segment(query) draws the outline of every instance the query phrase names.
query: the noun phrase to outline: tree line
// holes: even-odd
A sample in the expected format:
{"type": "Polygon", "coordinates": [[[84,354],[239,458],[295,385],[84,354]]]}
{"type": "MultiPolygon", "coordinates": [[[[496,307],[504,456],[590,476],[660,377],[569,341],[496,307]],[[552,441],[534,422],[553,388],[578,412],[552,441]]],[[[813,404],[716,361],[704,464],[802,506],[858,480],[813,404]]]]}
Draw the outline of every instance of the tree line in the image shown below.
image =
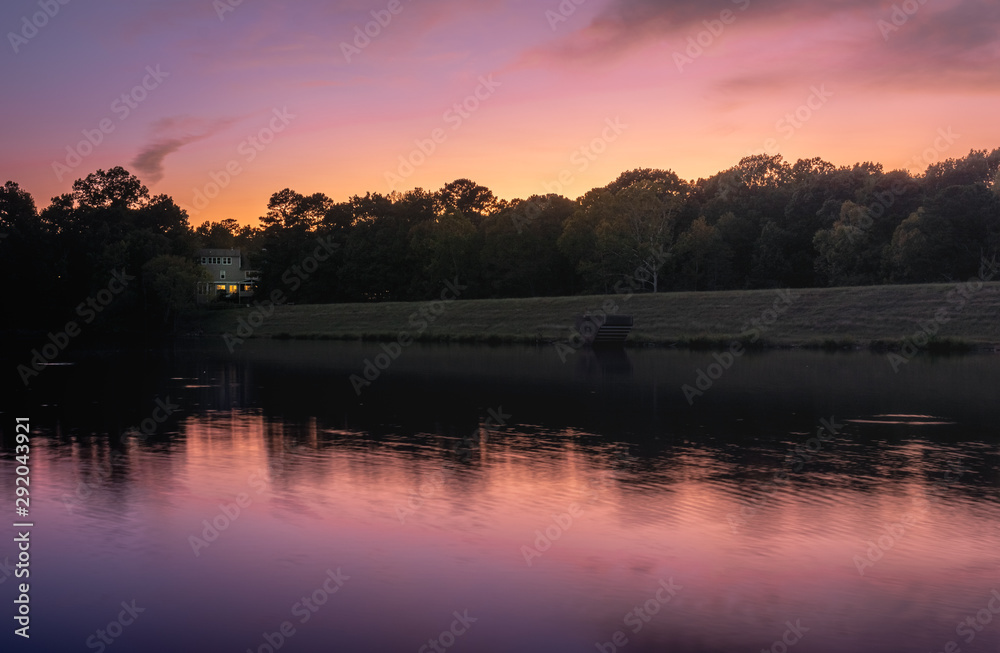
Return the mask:
{"type": "MultiPolygon", "coordinates": [[[[303,194],[287,188],[273,194],[256,226],[229,219],[191,227],[187,214],[166,195],[152,196],[140,180],[121,167],[88,175],[42,210],[14,181],[0,189],[0,269],[12,280],[13,306],[35,307],[34,316],[51,320],[105,286],[116,268],[138,277],[103,317],[121,328],[169,326],[178,314],[193,307],[195,284],[207,278],[195,259],[198,248],[242,249],[246,266],[261,271],[257,289],[265,295],[278,288],[298,303],[424,300],[436,296],[446,278],[467,286],[462,299],[524,297],[611,293],[624,282],[646,292],[947,282],[976,276],[982,259],[994,257],[1000,248],[1000,148],[934,163],[918,175],[868,162],[838,167],[817,157],[788,163],[779,155],[754,155],[708,178],[686,182],[670,170],[636,169],[574,200],[554,193],[506,201],[469,179],[458,179],[433,192],[418,188],[404,193],[366,193],[337,203],[323,193],[303,194]],[[288,274],[315,252],[317,239],[337,244],[332,254],[290,288],[288,274]]],[[[1,326],[13,328],[32,318],[8,310],[1,326]]]]}

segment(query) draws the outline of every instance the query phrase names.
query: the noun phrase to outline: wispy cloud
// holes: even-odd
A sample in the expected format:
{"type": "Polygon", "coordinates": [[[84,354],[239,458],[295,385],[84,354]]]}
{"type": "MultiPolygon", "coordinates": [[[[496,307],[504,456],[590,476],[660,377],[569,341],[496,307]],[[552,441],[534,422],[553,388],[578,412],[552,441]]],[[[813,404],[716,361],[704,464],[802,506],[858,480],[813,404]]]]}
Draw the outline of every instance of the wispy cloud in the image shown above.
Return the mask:
{"type": "MultiPolygon", "coordinates": [[[[713,74],[706,81],[723,95],[758,90],[770,92],[783,87],[796,87],[820,77],[841,82],[842,87],[869,87],[924,90],[933,87],[964,91],[994,91],[1000,84],[1000,5],[990,0],[944,0],[920,5],[914,14],[900,14],[899,3],[864,0],[730,0],[705,4],[700,0],[612,0],[592,21],[550,42],[525,52],[514,68],[572,65],[616,65],[623,57],[659,44],[683,52],[688,40],[707,28],[705,23],[718,19],[721,11],[732,10],[736,19],[721,37],[729,42],[730,74],[713,74]]],[[[667,58],[663,65],[668,71],[672,64],[667,58]]]]}
{"type": "Polygon", "coordinates": [[[189,116],[177,116],[162,119],[154,123],[151,127],[153,135],[150,141],[141,147],[140,151],[130,163],[148,183],[158,183],[164,176],[164,159],[188,144],[208,138],[226,129],[238,121],[238,118],[231,118],[211,120],[197,118],[189,116]]]}
{"type": "Polygon", "coordinates": [[[593,60],[611,60],[656,41],[674,37],[681,38],[693,29],[704,29],[704,21],[718,20],[721,12],[727,10],[733,13],[740,24],[763,23],[770,25],[795,20],[800,25],[805,21],[827,18],[844,12],[871,11],[871,0],[824,0],[820,1],[784,0],[733,0],[707,3],[702,0],[611,0],[605,8],[587,24],[559,39],[527,55],[534,60],[549,58],[566,61],[593,60]]]}

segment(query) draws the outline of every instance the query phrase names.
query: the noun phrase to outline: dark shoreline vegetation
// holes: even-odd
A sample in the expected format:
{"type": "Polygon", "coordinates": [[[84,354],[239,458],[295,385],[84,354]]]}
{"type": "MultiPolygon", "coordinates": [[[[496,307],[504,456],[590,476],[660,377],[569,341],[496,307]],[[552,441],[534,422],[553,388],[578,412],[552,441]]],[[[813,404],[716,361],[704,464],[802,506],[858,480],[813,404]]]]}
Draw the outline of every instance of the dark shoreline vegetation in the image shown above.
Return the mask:
{"type": "Polygon", "coordinates": [[[602,306],[635,316],[635,327],[626,344],[631,347],[658,346],[694,349],[728,349],[736,341],[748,350],[785,348],[902,350],[909,342],[922,352],[946,353],[1000,350],[1000,282],[981,284],[880,286],[852,288],[700,292],[543,298],[400,303],[257,306],[203,312],[184,326],[186,334],[209,338],[223,338],[235,347],[250,339],[400,342],[506,344],[577,345],[573,316],[588,311],[599,316],[602,306]]]}
{"type": "MultiPolygon", "coordinates": [[[[765,340],[754,341],[749,337],[698,336],[674,341],[638,341],[630,339],[623,344],[626,349],[637,348],[664,347],[697,351],[725,351],[738,341],[745,350],[754,351],[797,349],[838,351],[867,349],[873,351],[900,352],[907,343],[907,338],[895,341],[872,341],[866,346],[859,344],[852,338],[815,340],[801,344],[773,344],[765,340]]],[[[481,344],[493,346],[510,345],[555,345],[558,341],[516,336],[459,336],[438,335],[415,337],[414,342],[429,344],[481,344]]],[[[270,339],[280,341],[354,341],[382,343],[396,341],[396,336],[389,334],[334,335],[330,334],[291,334],[283,332],[273,335],[270,339]]],[[[933,338],[924,348],[928,354],[945,354],[983,352],[997,352],[1000,345],[975,345],[965,340],[953,338],[933,338]]]]}
{"type": "MultiPolygon", "coordinates": [[[[878,352],[901,352],[910,341],[909,337],[896,340],[874,340],[865,345],[852,338],[830,338],[813,340],[798,344],[776,344],[765,339],[755,340],[749,336],[696,336],[672,340],[638,340],[630,338],[622,345],[627,349],[660,347],[698,351],[726,351],[738,342],[744,350],[755,351],[794,349],[837,351],[862,350],[866,349],[878,352]]],[[[443,334],[429,335],[424,334],[414,337],[413,342],[427,344],[476,344],[493,346],[512,345],[554,345],[562,342],[571,343],[571,339],[560,341],[527,336],[459,336],[443,334]]],[[[345,334],[290,333],[279,332],[267,338],[277,341],[354,341],[380,343],[397,342],[398,334],[385,333],[345,334]]],[[[942,338],[932,337],[926,346],[918,348],[929,354],[950,354],[1000,352],[1000,344],[977,345],[961,338],[942,338]]],[[[251,336],[247,339],[255,339],[259,336],[251,336]]]]}
{"type": "Polygon", "coordinates": [[[978,302],[992,302],[977,311],[996,316],[996,286],[948,299],[960,284],[1000,281],[1000,148],[931,164],[920,176],[868,162],[839,167],[817,158],[788,163],[779,155],[746,156],[735,166],[705,179],[685,181],[669,170],[635,169],[575,200],[554,194],[507,201],[465,178],[433,191],[369,193],[337,203],[321,193],[304,195],[287,188],[272,195],[256,227],[229,219],[192,228],[187,214],[167,195],[152,195],[139,179],[121,167],[89,174],[43,209],[12,180],[0,188],[0,269],[9,280],[9,304],[20,308],[0,314],[0,334],[62,332],[73,335],[223,333],[234,330],[217,323],[233,300],[221,294],[199,307],[196,287],[211,280],[196,256],[200,248],[241,250],[245,268],[260,273],[254,289],[257,304],[278,304],[253,337],[390,340],[408,327],[418,341],[546,343],[570,340],[573,315],[620,302],[619,312],[637,314],[631,344],[719,348],[740,337],[753,347],[896,348],[916,340],[920,349],[950,351],[995,346],[1000,336],[990,319],[972,317],[978,302]],[[810,304],[789,304],[768,331],[750,336],[743,323],[765,314],[764,297],[780,288],[817,296],[810,304]],[[407,303],[435,301],[448,286],[457,302],[429,329],[409,328],[407,303]],[[941,310],[955,314],[935,327],[920,326],[941,310]],[[524,320],[526,309],[548,315],[536,324],[524,320]],[[480,317],[453,324],[450,319],[478,311],[480,317]],[[665,320],[660,312],[677,313],[676,321],[665,320]],[[316,318],[299,313],[307,305],[316,318]]]}

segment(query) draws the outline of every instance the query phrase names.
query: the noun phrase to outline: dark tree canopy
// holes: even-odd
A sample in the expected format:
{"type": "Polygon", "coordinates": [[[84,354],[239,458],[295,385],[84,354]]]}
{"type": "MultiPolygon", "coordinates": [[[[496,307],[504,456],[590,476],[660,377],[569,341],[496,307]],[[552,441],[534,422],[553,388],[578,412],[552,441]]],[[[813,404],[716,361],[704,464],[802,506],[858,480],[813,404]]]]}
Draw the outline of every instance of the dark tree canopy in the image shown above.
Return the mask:
{"type": "Polygon", "coordinates": [[[977,275],[982,262],[1000,254],[1000,149],[971,151],[967,156],[934,163],[920,176],[867,161],[840,167],[816,157],[788,163],[779,155],[755,154],[708,178],[687,182],[670,170],[634,169],[576,199],[553,194],[506,201],[473,180],[461,178],[432,191],[417,188],[404,193],[367,193],[336,202],[325,194],[282,189],[271,196],[256,227],[229,218],[192,227],[185,212],[167,195],[152,196],[140,180],[122,167],[98,170],[74,182],[71,193],[56,197],[40,212],[31,196],[10,180],[0,190],[0,272],[23,281],[12,288],[15,301],[41,306],[33,318],[43,325],[64,317],[81,301],[106,286],[113,270],[124,270],[138,280],[115,302],[116,324],[169,327],[193,304],[185,289],[199,275],[194,256],[199,248],[242,249],[245,266],[261,271],[257,289],[263,296],[280,289],[292,302],[422,301],[437,297],[446,279],[468,286],[462,298],[524,297],[613,292],[624,283],[637,292],[955,281],[977,275]],[[304,273],[301,267],[323,243],[325,255],[304,273]]]}

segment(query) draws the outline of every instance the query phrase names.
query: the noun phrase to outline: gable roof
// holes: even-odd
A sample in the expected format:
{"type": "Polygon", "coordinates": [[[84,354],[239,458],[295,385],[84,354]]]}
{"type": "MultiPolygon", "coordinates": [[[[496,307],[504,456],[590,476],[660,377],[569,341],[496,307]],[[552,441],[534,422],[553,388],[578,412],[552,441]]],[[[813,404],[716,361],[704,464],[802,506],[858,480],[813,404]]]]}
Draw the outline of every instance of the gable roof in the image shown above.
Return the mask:
{"type": "Polygon", "coordinates": [[[200,257],[241,257],[241,251],[238,249],[200,249],[197,255],[200,257]]]}

